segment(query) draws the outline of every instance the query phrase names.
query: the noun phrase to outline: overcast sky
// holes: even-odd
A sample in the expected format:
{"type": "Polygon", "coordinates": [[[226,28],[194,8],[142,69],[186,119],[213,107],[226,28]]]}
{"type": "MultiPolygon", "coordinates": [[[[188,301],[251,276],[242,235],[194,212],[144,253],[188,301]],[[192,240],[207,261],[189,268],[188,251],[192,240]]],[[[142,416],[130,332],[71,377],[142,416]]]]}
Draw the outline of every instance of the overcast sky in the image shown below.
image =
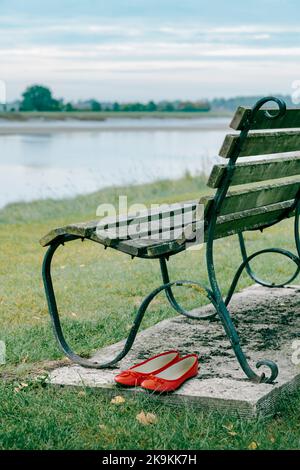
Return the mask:
{"type": "Polygon", "coordinates": [[[189,99],[206,97],[277,93],[291,93],[292,82],[300,79],[300,0],[179,0],[50,0],[0,0],[0,79],[6,80],[8,100],[17,98],[28,84],[41,83],[51,87],[56,97],[64,97],[69,100],[94,97],[102,101],[110,100],[189,99]]]}

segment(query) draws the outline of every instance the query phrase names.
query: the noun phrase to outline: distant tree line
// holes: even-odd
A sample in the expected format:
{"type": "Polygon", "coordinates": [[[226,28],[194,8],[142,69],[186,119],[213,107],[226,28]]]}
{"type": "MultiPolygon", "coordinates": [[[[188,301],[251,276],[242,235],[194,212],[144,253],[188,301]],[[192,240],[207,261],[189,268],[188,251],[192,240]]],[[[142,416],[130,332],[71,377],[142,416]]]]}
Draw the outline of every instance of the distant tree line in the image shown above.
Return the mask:
{"type": "MultiPolygon", "coordinates": [[[[22,100],[6,105],[5,111],[37,111],[41,112],[45,111],[68,112],[82,111],[95,112],[194,112],[206,112],[212,110],[221,111],[219,110],[233,111],[239,106],[252,106],[262,96],[240,96],[233,98],[216,98],[209,101],[204,99],[195,101],[185,100],[179,100],[171,101],[165,100],[157,102],[151,100],[147,103],[137,102],[124,103],[114,102],[101,102],[93,99],[75,102],[66,102],[62,99],[58,99],[54,98],[50,89],[41,85],[32,85],[27,88],[22,95],[22,100]]],[[[290,96],[275,95],[284,99],[289,107],[294,106],[290,96]]]]}
{"type": "Polygon", "coordinates": [[[210,110],[210,106],[209,102],[205,100],[189,101],[162,101],[158,102],[150,101],[146,103],[136,102],[125,103],[113,102],[100,102],[94,99],[84,101],[80,101],[76,103],[66,102],[63,100],[54,98],[50,89],[41,85],[34,85],[27,88],[22,95],[22,99],[19,108],[20,111],[65,111],[69,112],[76,111],[88,111],[99,112],[103,111],[120,112],[171,112],[175,111],[180,112],[206,112],[210,110]]]}
{"type": "MultiPolygon", "coordinates": [[[[211,109],[220,110],[224,110],[233,111],[239,106],[251,107],[263,96],[239,96],[232,98],[216,98],[210,101],[211,109]]],[[[285,95],[275,94],[276,97],[281,98],[285,101],[288,107],[295,107],[295,105],[292,101],[291,96],[285,95]]],[[[272,106],[271,102],[269,106],[272,106]]]]}

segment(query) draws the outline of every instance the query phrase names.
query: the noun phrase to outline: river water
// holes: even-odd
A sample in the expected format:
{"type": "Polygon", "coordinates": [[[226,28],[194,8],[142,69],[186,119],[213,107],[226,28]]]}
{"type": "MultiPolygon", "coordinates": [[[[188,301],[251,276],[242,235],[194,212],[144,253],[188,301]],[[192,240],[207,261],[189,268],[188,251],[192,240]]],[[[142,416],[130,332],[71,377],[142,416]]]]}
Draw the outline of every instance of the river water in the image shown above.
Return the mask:
{"type": "Polygon", "coordinates": [[[76,121],[50,122],[0,123],[0,208],[11,202],[28,201],[44,198],[55,198],[68,197],[95,191],[101,188],[113,185],[126,185],[151,181],[167,178],[178,178],[188,171],[192,174],[208,173],[215,162],[228,125],[228,118],[178,119],[147,119],[111,119],[98,123],[76,121]]]}

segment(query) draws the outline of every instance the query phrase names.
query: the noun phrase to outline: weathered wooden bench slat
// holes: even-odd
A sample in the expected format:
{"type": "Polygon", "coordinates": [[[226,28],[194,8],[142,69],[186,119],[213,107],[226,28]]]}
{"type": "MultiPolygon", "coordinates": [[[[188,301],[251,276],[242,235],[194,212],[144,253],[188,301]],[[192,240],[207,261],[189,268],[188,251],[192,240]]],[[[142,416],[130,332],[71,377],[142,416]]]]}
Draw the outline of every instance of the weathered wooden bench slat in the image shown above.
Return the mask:
{"type": "MultiPolygon", "coordinates": [[[[300,109],[294,108],[296,109],[287,109],[284,115],[276,119],[271,120],[266,118],[265,114],[265,110],[259,110],[256,115],[253,122],[251,129],[255,130],[259,130],[291,128],[300,128],[300,109]]],[[[239,107],[238,108],[230,124],[230,128],[237,130],[242,130],[248,118],[251,113],[251,108],[239,107]]],[[[277,111],[276,109],[268,109],[269,113],[273,113],[277,111]]]]}
{"type": "MultiPolygon", "coordinates": [[[[217,222],[216,237],[214,238],[220,238],[242,232],[260,228],[276,222],[283,213],[292,207],[294,200],[292,200],[252,209],[251,209],[233,214],[225,215],[219,217],[217,222]]],[[[289,217],[293,216],[295,212],[290,212],[289,217]]],[[[206,235],[205,240],[206,242],[206,235]]]]}
{"type": "Polygon", "coordinates": [[[105,229],[120,227],[125,227],[131,224],[146,223],[150,221],[173,218],[183,213],[187,213],[193,211],[196,207],[198,202],[199,201],[195,200],[176,203],[159,205],[159,207],[155,207],[141,212],[137,214],[122,214],[115,217],[108,217],[104,219],[100,223],[102,227],[103,224],[103,229],[107,230],[105,229]]]}
{"type": "MultiPolygon", "coordinates": [[[[231,186],[264,181],[294,176],[295,175],[300,175],[300,156],[294,156],[288,157],[273,158],[256,161],[237,163],[235,169],[231,182],[231,186]]],[[[213,166],[207,185],[212,188],[218,188],[224,175],[226,172],[227,164],[219,164],[213,166]]]]}
{"type": "MultiPolygon", "coordinates": [[[[261,228],[276,222],[281,215],[290,208],[292,207],[294,200],[283,202],[268,206],[252,209],[238,213],[222,216],[218,218],[215,235],[215,239],[222,238],[242,232],[261,228]]],[[[147,254],[152,257],[170,253],[171,251],[171,246],[167,242],[159,244],[157,243],[147,247],[147,254]]],[[[176,239],[177,249],[184,248],[185,239],[176,239]]],[[[205,230],[204,237],[204,242],[207,241],[208,234],[205,230]]],[[[290,212],[289,217],[293,216],[295,212],[290,212]]],[[[174,248],[174,242],[172,242],[172,248],[174,248]]]]}
{"type": "Polygon", "coordinates": [[[161,213],[158,207],[135,216],[128,214],[127,219],[125,214],[114,218],[110,216],[109,223],[107,218],[93,220],[89,222],[71,224],[64,227],[55,229],[50,232],[40,240],[41,246],[46,246],[53,241],[66,233],[71,233],[83,238],[91,238],[97,228],[97,237],[109,247],[114,239],[125,238],[127,233],[132,238],[139,238],[150,233],[156,234],[168,230],[178,229],[195,220],[195,214],[199,219],[199,215],[196,210],[198,201],[194,200],[162,206],[161,213]]]}
{"type": "MultiPolygon", "coordinates": [[[[218,219],[215,234],[215,239],[222,238],[242,232],[261,228],[276,222],[283,213],[292,207],[294,200],[273,204],[268,206],[252,209],[238,213],[221,216],[218,219]]],[[[154,243],[147,247],[147,254],[152,257],[170,253],[174,247],[175,242],[170,243],[166,242],[164,243],[154,243]]],[[[184,247],[185,238],[176,240],[177,248],[184,247]]],[[[208,234],[206,230],[204,233],[204,242],[207,241],[208,234]]],[[[291,211],[287,217],[291,217],[295,214],[291,211]]]]}
{"type": "MultiPolygon", "coordinates": [[[[295,198],[300,188],[300,176],[299,178],[284,182],[267,184],[253,188],[247,188],[233,192],[229,192],[225,198],[220,211],[220,215],[233,214],[231,213],[239,212],[254,208],[285,201],[295,198]]],[[[205,215],[209,212],[215,196],[203,196],[199,202],[205,205],[205,215]]]]}
{"type": "Polygon", "coordinates": [[[173,218],[157,220],[141,223],[137,223],[127,226],[112,228],[107,229],[109,230],[103,230],[98,226],[97,233],[103,240],[107,237],[111,239],[135,239],[151,237],[152,239],[160,237],[161,240],[168,237],[168,234],[182,233],[182,229],[190,223],[200,220],[200,213],[199,215],[196,210],[183,215],[179,214],[173,218]]]}
{"type": "MultiPolygon", "coordinates": [[[[74,224],[53,230],[46,235],[41,241],[42,246],[46,246],[58,239],[64,235],[70,235],[93,240],[99,242],[108,247],[116,247],[116,245],[125,246],[123,243],[128,241],[133,242],[137,241],[137,244],[133,243],[133,247],[144,245],[144,241],[151,240],[162,244],[165,240],[174,239],[178,237],[183,237],[185,227],[197,221],[200,222],[199,215],[196,219],[196,210],[189,218],[181,221],[171,227],[170,224],[160,224],[156,222],[154,223],[142,225],[140,230],[130,232],[127,231],[127,227],[122,227],[120,231],[117,227],[117,231],[109,230],[107,231],[97,230],[98,226],[98,221],[93,221],[94,225],[93,229],[87,229],[83,226],[74,224]]],[[[129,254],[135,254],[135,252],[133,253],[131,249],[129,254]]]]}
{"type": "MultiPolygon", "coordinates": [[[[251,133],[248,136],[239,155],[241,157],[261,155],[281,153],[289,152],[300,151],[300,131],[285,131],[287,132],[251,133]]],[[[225,139],[220,151],[219,156],[226,158],[230,158],[234,153],[236,143],[239,137],[238,135],[228,134],[225,139]]]]}

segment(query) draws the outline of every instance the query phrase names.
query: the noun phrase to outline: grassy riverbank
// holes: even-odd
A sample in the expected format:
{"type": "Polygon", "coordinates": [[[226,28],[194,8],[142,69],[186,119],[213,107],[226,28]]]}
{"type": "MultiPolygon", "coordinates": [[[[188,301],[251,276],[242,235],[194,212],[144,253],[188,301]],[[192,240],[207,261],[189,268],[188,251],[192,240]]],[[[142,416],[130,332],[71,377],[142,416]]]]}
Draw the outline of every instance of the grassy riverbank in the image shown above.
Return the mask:
{"type": "MultiPolygon", "coordinates": [[[[0,211],[0,312],[1,328],[0,339],[7,343],[7,364],[0,367],[0,392],[1,396],[0,415],[0,449],[52,449],[87,448],[110,449],[205,449],[210,448],[233,449],[256,448],[260,449],[299,448],[300,436],[299,423],[300,395],[291,403],[282,403],[283,414],[263,423],[258,420],[249,421],[193,411],[186,407],[174,408],[139,396],[125,397],[125,403],[118,406],[111,403],[109,398],[91,390],[54,389],[34,380],[37,375],[43,375],[55,364],[66,361],[56,347],[50,327],[41,279],[41,264],[44,252],[37,242],[50,228],[71,222],[95,218],[96,207],[102,202],[117,203],[118,194],[128,194],[130,204],[134,202],[148,203],[192,199],[207,191],[203,177],[193,178],[187,176],[178,181],[166,181],[128,188],[109,188],[94,194],[61,201],[44,200],[26,204],[13,204],[0,211]],[[135,418],[142,410],[156,414],[158,421],[155,425],[143,426],[135,418]]],[[[132,260],[127,256],[91,243],[73,243],[60,249],[54,267],[54,275],[63,317],[63,324],[71,343],[77,351],[84,354],[124,338],[130,326],[135,309],[145,294],[161,282],[156,261],[132,260]]],[[[241,259],[235,239],[231,237],[217,242],[218,248],[216,257],[219,279],[224,289],[228,288],[233,273],[241,259]]],[[[172,277],[206,280],[204,257],[203,251],[178,254],[171,262],[172,277]]],[[[266,240],[273,246],[281,246],[284,239],[285,247],[293,249],[291,220],[271,228],[265,235],[255,233],[248,235],[250,252],[265,246],[266,240]]],[[[143,329],[173,315],[162,295],[155,303],[143,323],[143,329]]],[[[282,276],[289,271],[289,266],[279,262],[271,267],[282,276]]],[[[180,299],[189,307],[195,306],[195,299],[190,299],[190,293],[182,292],[180,299]]],[[[258,260],[256,266],[262,276],[269,274],[269,265],[258,260]]],[[[239,289],[251,284],[248,277],[243,275],[239,289]]]]}
{"type": "Polygon", "coordinates": [[[138,119],[147,118],[170,119],[194,119],[224,117],[228,117],[232,116],[232,112],[226,111],[193,112],[111,112],[107,111],[95,112],[87,112],[75,111],[73,112],[0,112],[0,119],[12,121],[27,121],[39,119],[49,121],[66,120],[73,119],[85,121],[102,121],[108,118],[117,118],[138,119]]]}

